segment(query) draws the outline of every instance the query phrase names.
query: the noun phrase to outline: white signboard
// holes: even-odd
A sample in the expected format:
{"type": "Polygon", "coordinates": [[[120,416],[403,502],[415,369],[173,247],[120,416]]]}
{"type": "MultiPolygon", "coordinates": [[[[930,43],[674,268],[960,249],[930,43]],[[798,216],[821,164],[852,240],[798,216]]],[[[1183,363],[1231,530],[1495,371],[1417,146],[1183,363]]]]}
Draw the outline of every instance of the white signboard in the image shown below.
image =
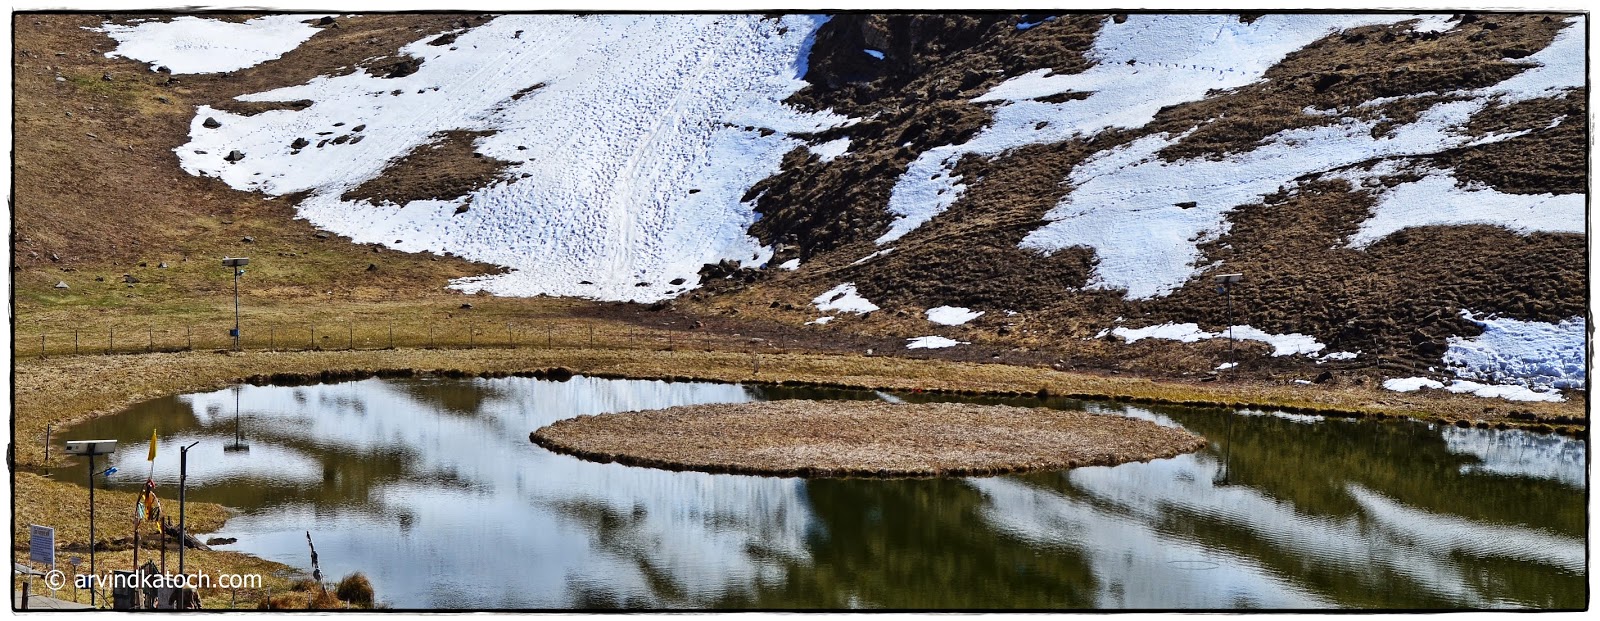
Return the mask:
{"type": "Polygon", "coordinates": [[[30,543],[29,548],[31,561],[55,567],[55,533],[54,528],[36,525],[29,525],[30,543]]]}

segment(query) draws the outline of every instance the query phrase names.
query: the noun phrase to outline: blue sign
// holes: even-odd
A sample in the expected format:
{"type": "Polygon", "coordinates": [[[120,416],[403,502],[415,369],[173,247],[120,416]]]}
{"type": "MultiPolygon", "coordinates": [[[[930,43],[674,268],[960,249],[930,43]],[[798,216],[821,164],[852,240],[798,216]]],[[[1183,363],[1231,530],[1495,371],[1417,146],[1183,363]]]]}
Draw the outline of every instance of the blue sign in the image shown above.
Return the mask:
{"type": "Polygon", "coordinates": [[[232,337],[238,337],[239,335],[239,330],[237,329],[230,329],[229,332],[229,336],[232,337]]]}
{"type": "Polygon", "coordinates": [[[29,525],[30,536],[29,547],[31,561],[55,567],[55,532],[53,528],[35,525],[29,525]]]}

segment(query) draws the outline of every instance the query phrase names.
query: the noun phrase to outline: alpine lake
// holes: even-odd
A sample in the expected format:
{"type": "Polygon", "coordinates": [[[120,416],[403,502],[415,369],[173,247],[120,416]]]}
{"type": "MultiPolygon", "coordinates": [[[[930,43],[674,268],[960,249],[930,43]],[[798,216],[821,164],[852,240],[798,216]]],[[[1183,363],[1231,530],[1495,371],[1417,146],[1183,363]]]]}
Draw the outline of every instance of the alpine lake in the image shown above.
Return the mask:
{"type": "MultiPolygon", "coordinates": [[[[1035,398],[995,399],[746,385],[578,378],[375,379],[301,386],[252,386],[162,398],[58,432],[57,439],[119,439],[106,487],[136,492],[151,469],[145,454],[152,428],[161,439],[153,477],[169,511],[176,513],[180,445],[190,445],[187,497],[237,509],[222,531],[199,536],[236,538],[229,548],[310,571],[306,532],[313,535],[326,580],[360,570],[372,580],[378,600],[398,609],[1425,609],[1580,608],[1587,606],[1587,462],[1585,440],[1513,430],[1472,429],[1405,421],[1347,420],[1263,411],[1150,406],[1035,398]],[[667,471],[583,461],[532,445],[528,433],[554,421],[583,414],[776,399],[946,400],[1077,409],[1136,417],[1190,429],[1209,440],[1203,451],[1152,462],[995,477],[908,479],[800,479],[667,471]]],[[[57,480],[84,481],[80,462],[51,472],[57,480]]],[[[125,521],[102,516],[104,528],[125,521]]]]}

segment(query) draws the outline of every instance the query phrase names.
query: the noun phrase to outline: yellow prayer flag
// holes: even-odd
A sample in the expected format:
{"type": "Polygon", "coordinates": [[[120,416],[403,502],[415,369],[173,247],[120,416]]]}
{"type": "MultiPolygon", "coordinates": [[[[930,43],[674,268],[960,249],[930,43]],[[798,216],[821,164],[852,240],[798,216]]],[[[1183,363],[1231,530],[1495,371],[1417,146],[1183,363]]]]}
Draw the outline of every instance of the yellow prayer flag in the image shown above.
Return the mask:
{"type": "Polygon", "coordinates": [[[155,460],[157,452],[157,437],[156,430],[153,428],[150,442],[150,446],[147,460],[152,462],[155,460]]]}

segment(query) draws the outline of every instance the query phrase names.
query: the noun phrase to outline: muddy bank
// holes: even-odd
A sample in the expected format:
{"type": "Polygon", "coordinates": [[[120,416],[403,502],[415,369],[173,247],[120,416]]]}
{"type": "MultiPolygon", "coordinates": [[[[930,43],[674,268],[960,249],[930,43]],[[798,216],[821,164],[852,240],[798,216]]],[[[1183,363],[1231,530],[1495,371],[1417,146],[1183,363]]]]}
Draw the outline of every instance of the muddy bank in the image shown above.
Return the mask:
{"type": "Polygon", "coordinates": [[[1205,439],[1189,432],[1126,417],[1047,409],[951,403],[893,404],[879,402],[787,400],[755,403],[682,406],[658,410],[585,416],[559,421],[531,433],[530,440],[545,448],[589,460],[677,470],[807,477],[920,477],[988,475],[1125,463],[1170,457],[1204,448],[1205,439]]]}

